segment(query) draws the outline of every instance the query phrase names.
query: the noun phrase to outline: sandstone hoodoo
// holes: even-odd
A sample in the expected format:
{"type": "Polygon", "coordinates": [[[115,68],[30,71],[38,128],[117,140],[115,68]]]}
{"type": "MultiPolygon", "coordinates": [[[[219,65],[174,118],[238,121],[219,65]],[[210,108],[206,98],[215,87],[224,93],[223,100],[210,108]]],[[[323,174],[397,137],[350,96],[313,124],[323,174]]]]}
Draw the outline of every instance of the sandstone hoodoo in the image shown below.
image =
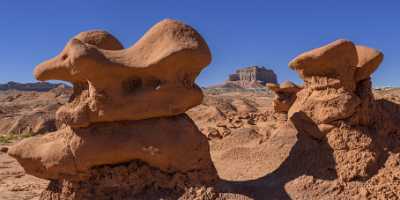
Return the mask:
{"type": "Polygon", "coordinates": [[[273,105],[275,113],[286,113],[290,110],[289,109],[296,99],[296,96],[297,92],[301,90],[301,87],[297,86],[297,85],[290,81],[286,81],[280,84],[280,85],[272,83],[267,83],[267,85],[266,85],[268,89],[274,91],[275,95],[276,95],[273,101],[273,105]]]}
{"type": "Polygon", "coordinates": [[[265,67],[261,66],[249,66],[251,67],[246,67],[238,69],[235,74],[230,74],[227,83],[231,83],[239,85],[245,88],[258,87],[261,85],[262,87],[267,83],[277,83],[277,77],[273,70],[267,69],[265,67]]]}
{"type": "Polygon", "coordinates": [[[64,125],[58,131],[24,140],[11,147],[8,153],[19,161],[28,174],[51,180],[48,189],[42,193],[41,199],[130,199],[149,190],[164,189],[174,191],[183,191],[188,187],[209,184],[215,180],[216,172],[210,157],[208,141],[193,122],[184,112],[202,102],[202,91],[194,82],[199,72],[211,62],[211,55],[206,43],[198,33],[188,25],[172,20],[163,20],[150,29],[135,45],[126,49],[110,34],[104,31],[90,31],[81,33],[69,41],[64,50],[56,57],[37,66],[34,73],[38,80],[61,80],[71,82],[74,87],[73,95],[69,103],[61,107],[57,112],[56,119],[64,125]]]}
{"type": "Polygon", "coordinates": [[[371,89],[371,82],[370,75],[376,70],[383,59],[383,54],[377,50],[368,47],[356,45],[347,40],[338,40],[327,45],[302,54],[290,62],[289,66],[298,72],[300,76],[304,81],[304,88],[297,93],[297,98],[289,110],[288,116],[299,131],[306,133],[321,140],[325,140],[332,150],[338,176],[343,180],[362,180],[371,176],[378,168],[379,163],[383,158],[384,151],[391,150],[387,146],[387,136],[390,131],[399,132],[399,126],[383,118],[387,110],[383,109],[379,102],[374,99],[371,89]]]}

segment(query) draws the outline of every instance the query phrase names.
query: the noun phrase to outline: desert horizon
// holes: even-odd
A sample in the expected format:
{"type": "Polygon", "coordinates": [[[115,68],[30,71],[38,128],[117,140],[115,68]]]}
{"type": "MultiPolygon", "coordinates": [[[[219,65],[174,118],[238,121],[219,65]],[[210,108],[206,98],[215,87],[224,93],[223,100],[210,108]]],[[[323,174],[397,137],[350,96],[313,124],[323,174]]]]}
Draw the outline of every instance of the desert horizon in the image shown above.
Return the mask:
{"type": "Polygon", "coordinates": [[[81,2],[75,1],[46,1],[35,2],[5,1],[0,6],[0,24],[4,26],[0,39],[4,45],[0,49],[2,72],[0,76],[0,200],[248,200],[308,200],[331,199],[400,200],[400,90],[398,45],[400,29],[396,25],[399,14],[400,2],[353,2],[343,1],[305,2],[268,2],[255,0],[247,2],[207,1],[119,2],[99,1],[81,2]]]}

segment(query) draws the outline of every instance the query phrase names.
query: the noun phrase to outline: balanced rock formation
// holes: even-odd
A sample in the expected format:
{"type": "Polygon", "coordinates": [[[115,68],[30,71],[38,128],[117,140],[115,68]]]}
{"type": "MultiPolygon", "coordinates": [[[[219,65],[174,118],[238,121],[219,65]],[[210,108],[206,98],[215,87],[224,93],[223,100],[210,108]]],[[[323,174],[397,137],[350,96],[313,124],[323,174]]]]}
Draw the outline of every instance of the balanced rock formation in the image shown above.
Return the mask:
{"type": "Polygon", "coordinates": [[[163,20],[150,29],[139,41],[130,48],[124,49],[115,37],[104,31],[90,31],[81,33],[69,41],[64,50],[56,57],[37,66],[35,70],[35,77],[39,80],[61,80],[71,82],[74,88],[71,100],[57,111],[56,120],[65,125],[57,131],[41,136],[26,139],[11,147],[8,153],[19,161],[28,173],[40,178],[52,180],[47,190],[42,195],[41,199],[130,199],[145,189],[167,188],[174,191],[181,190],[194,185],[212,182],[216,177],[216,172],[210,157],[207,139],[184,112],[188,109],[201,103],[203,94],[194,81],[199,72],[211,62],[211,55],[206,43],[198,33],[188,25],[172,20],[163,20]],[[123,181],[114,177],[125,177],[123,181]]]}
{"type": "Polygon", "coordinates": [[[285,81],[279,85],[274,83],[267,83],[267,85],[266,85],[268,89],[273,91],[276,95],[273,101],[273,105],[275,113],[286,113],[290,110],[289,109],[296,99],[296,95],[301,89],[301,87],[297,86],[297,85],[290,81],[285,81]]]}
{"type": "Polygon", "coordinates": [[[288,115],[298,130],[321,140],[325,140],[332,149],[336,164],[336,169],[340,178],[344,180],[361,180],[370,176],[377,168],[383,147],[379,139],[383,131],[375,128],[383,120],[376,117],[378,112],[371,89],[371,81],[370,76],[377,68],[383,59],[383,54],[377,50],[368,47],[356,45],[347,40],[338,40],[327,45],[302,54],[290,62],[289,66],[296,71],[304,81],[304,88],[297,93],[297,98],[289,110],[288,115]]]}
{"type": "MultiPolygon", "coordinates": [[[[181,24],[165,21],[154,26],[132,47],[125,49],[110,51],[105,43],[106,50],[89,43],[76,39],[86,34],[81,34],[69,41],[64,50],[56,57],[37,66],[34,73],[36,78],[42,81],[54,79],[72,82],[75,86],[75,97],[72,102],[58,111],[57,116],[72,127],[86,127],[92,122],[107,122],[129,120],[138,120],[157,117],[173,116],[184,112],[190,108],[201,103],[203,95],[201,90],[193,81],[199,73],[211,60],[210,52],[206,44],[199,34],[189,27],[181,24]]],[[[97,40],[88,40],[95,43],[97,40]]],[[[115,43],[112,47],[119,46],[115,43]]]]}

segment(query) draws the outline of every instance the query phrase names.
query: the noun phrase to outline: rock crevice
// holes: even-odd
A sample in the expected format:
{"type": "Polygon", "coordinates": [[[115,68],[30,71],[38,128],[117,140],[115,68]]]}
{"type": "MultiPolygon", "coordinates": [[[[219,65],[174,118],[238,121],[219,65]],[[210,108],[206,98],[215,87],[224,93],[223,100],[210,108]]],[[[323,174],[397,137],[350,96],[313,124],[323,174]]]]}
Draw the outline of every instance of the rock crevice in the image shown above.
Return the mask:
{"type": "Polygon", "coordinates": [[[343,180],[362,180],[371,176],[373,171],[377,169],[382,156],[384,139],[381,135],[386,130],[378,130],[373,127],[377,124],[386,123],[375,117],[381,112],[377,108],[372,92],[370,76],[377,68],[383,59],[383,54],[377,50],[363,46],[356,45],[347,40],[338,40],[327,45],[302,54],[290,62],[289,66],[298,72],[300,76],[304,81],[304,88],[297,93],[297,98],[288,111],[288,117],[296,126],[299,130],[317,139],[326,141],[333,151],[339,178],[343,180]]]}

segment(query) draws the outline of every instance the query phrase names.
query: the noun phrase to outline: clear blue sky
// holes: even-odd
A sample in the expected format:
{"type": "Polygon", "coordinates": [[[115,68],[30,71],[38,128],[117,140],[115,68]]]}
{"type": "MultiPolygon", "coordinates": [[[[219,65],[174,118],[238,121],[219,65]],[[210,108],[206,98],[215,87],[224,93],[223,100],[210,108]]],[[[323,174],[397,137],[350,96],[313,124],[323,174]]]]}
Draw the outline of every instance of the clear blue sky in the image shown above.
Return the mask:
{"type": "Polygon", "coordinates": [[[105,29],[115,35],[126,47],[132,45],[150,27],[166,17],[180,20],[196,28],[203,36],[210,46],[213,56],[212,64],[202,72],[196,81],[203,86],[223,82],[229,74],[239,67],[251,65],[263,65],[274,70],[278,75],[279,81],[289,80],[300,81],[296,73],[290,70],[287,65],[290,60],[298,54],[306,50],[323,45],[338,38],[344,38],[382,50],[385,55],[384,61],[373,77],[375,86],[394,85],[400,86],[400,0],[302,0],[251,1],[237,0],[183,0],[179,1],[165,0],[154,1],[150,0],[135,1],[109,0],[90,1],[86,0],[23,0],[1,0],[0,5],[0,83],[12,80],[22,82],[34,81],[32,71],[35,65],[48,58],[57,55],[71,37],[80,32],[91,29],[105,29]]]}

